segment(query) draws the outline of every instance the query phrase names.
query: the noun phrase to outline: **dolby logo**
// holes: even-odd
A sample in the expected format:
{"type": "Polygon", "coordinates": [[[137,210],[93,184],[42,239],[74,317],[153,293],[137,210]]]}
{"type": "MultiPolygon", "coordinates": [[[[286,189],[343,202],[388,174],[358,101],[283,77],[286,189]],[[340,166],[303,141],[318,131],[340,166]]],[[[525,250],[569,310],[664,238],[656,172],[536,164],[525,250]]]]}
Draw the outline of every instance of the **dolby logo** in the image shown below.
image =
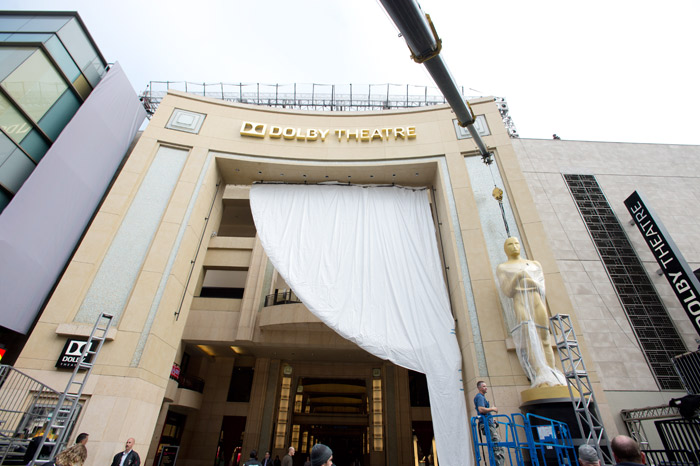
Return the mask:
{"type": "Polygon", "coordinates": [[[347,141],[378,142],[394,140],[410,140],[416,138],[416,126],[373,128],[359,128],[349,129],[345,128],[329,129],[286,127],[255,122],[243,121],[240,131],[241,136],[260,138],[264,138],[305,141],[319,141],[324,142],[331,133],[340,141],[347,141]]]}

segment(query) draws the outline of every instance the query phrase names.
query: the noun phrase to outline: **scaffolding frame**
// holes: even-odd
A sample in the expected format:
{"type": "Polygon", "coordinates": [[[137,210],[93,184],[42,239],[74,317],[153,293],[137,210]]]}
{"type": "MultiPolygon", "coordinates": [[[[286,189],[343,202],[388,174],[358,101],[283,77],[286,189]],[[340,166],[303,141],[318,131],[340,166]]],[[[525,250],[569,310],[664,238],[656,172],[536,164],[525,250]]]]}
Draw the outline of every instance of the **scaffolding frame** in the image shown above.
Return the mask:
{"type": "Polygon", "coordinates": [[[622,419],[631,437],[635,439],[639,443],[643,450],[649,450],[649,442],[643,426],[642,421],[647,420],[653,420],[673,418],[681,418],[677,407],[666,405],[659,405],[659,406],[631,409],[623,409],[620,413],[622,419]]]}
{"type": "MultiPolygon", "coordinates": [[[[146,89],[141,93],[140,98],[149,116],[154,114],[163,98],[172,90],[226,101],[286,109],[313,111],[343,111],[348,112],[371,111],[412,108],[446,104],[446,100],[437,88],[432,86],[393,84],[331,84],[309,83],[275,84],[253,83],[202,83],[183,81],[151,81],[146,89]]],[[[515,138],[519,137],[504,97],[495,98],[500,113],[510,137],[515,138]]],[[[465,100],[480,98],[482,96],[467,95],[463,86],[459,91],[465,100]]]]}
{"type": "Polygon", "coordinates": [[[566,314],[558,314],[550,318],[550,323],[565,377],[579,428],[582,436],[586,436],[586,443],[590,444],[596,448],[602,464],[611,465],[617,463],[614,459],[592,386],[580,349],[570,316],[566,314]]]}

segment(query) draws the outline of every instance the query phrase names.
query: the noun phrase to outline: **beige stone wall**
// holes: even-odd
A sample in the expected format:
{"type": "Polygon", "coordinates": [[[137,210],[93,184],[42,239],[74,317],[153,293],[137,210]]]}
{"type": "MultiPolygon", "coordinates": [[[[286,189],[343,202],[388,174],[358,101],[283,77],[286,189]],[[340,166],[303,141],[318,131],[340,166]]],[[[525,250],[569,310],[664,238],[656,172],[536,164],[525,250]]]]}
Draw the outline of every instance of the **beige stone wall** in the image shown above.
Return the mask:
{"type": "MultiPolygon", "coordinates": [[[[264,433],[265,393],[245,405],[223,402],[236,356],[232,345],[259,359],[260,373],[266,373],[269,361],[297,361],[300,368],[319,357],[325,365],[307,367],[310,372],[332,367],[350,372],[371,368],[373,358],[330,331],[299,304],[263,309],[264,296],[271,292],[272,269],[258,239],[216,236],[227,204],[247,199],[247,186],[259,179],[300,182],[340,181],[431,186],[433,204],[458,337],[463,356],[465,392],[470,415],[476,380],[486,379],[492,388],[489,399],[506,413],[519,411],[519,392],[529,385],[506,338],[506,330],[464,159],[477,151],[472,139],[456,140],[452,111],[445,106],[374,113],[304,113],[234,104],[175,93],[165,98],[129,158],[59,284],[16,365],[61,389],[68,375],[52,368],[67,336],[85,334],[90,326],[72,321],[160,145],[188,150],[187,160],[112,339],[105,344],[85,394],[87,402],[76,431],[89,431],[92,445],[87,465],[103,464],[122,447],[125,438],[133,436],[143,459],[152,460],[168,406],[189,412],[179,463],[203,465],[213,460],[223,414],[249,416],[246,448],[256,444],[264,433]],[[211,354],[198,369],[207,384],[201,400],[186,400],[167,387],[172,362],[179,362],[184,345],[204,345],[211,354]],[[243,298],[226,300],[197,297],[203,283],[205,267],[248,267],[243,298]],[[239,133],[244,120],[301,129],[330,129],[326,141],[315,141],[244,137],[239,133]],[[332,129],[397,128],[415,127],[416,138],[361,141],[338,140],[332,129]],[[207,115],[198,135],[164,128],[175,108],[207,115]],[[154,298],[161,301],[138,364],[131,364],[154,298]],[[178,243],[180,248],[172,268],[168,268],[168,255],[178,243]],[[163,297],[158,298],[158,283],[168,273],[163,297]],[[283,325],[274,314],[286,308],[283,325]],[[478,368],[482,352],[488,368],[478,368]],[[197,192],[190,217],[187,206],[197,192]],[[185,233],[179,244],[176,236],[182,227],[185,233]],[[470,309],[470,292],[476,307],[470,309]]],[[[471,104],[477,114],[485,114],[492,134],[483,140],[496,153],[529,255],[541,261],[547,274],[549,305],[559,313],[572,308],[560,270],[567,270],[547,233],[548,216],[541,217],[537,193],[530,195],[531,177],[511,144],[494,103],[486,98],[471,104]]],[[[406,374],[397,369],[392,390],[406,403],[406,374]]],[[[395,442],[405,446],[410,415],[404,409],[395,442]]],[[[256,373],[256,388],[268,386],[256,373]]],[[[411,410],[417,417],[423,411],[411,410]]]]}

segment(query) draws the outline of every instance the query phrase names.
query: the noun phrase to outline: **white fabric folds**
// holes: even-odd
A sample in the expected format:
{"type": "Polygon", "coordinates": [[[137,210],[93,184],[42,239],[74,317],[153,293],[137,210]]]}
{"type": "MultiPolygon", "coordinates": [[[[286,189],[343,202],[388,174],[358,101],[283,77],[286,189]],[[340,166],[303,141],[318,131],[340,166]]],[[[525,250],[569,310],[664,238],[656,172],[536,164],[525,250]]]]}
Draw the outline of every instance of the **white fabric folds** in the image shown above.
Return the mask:
{"type": "Polygon", "coordinates": [[[465,402],[461,379],[461,356],[454,331],[454,325],[438,252],[435,232],[426,191],[392,187],[372,187],[337,185],[303,185],[257,184],[251,187],[250,202],[255,224],[263,246],[274,266],[309,310],[339,334],[374,355],[409,369],[425,373],[428,383],[433,423],[440,464],[445,466],[470,465],[472,458],[465,402]]]}

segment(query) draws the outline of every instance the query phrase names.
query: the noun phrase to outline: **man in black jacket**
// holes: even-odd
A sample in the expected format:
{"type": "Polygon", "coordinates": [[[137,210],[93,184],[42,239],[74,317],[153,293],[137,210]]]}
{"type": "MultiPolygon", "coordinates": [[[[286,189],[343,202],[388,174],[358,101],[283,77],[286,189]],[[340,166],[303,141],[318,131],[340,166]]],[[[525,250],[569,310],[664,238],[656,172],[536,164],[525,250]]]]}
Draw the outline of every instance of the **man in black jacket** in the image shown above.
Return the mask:
{"type": "Polygon", "coordinates": [[[273,466],[273,461],[270,455],[270,452],[266,450],[265,455],[262,461],[262,466],[273,466]]]}
{"type": "Polygon", "coordinates": [[[133,438],[129,438],[126,442],[124,451],[115,455],[112,462],[111,466],[140,466],[140,458],[137,452],[134,451],[133,448],[135,441],[133,438]]]}

